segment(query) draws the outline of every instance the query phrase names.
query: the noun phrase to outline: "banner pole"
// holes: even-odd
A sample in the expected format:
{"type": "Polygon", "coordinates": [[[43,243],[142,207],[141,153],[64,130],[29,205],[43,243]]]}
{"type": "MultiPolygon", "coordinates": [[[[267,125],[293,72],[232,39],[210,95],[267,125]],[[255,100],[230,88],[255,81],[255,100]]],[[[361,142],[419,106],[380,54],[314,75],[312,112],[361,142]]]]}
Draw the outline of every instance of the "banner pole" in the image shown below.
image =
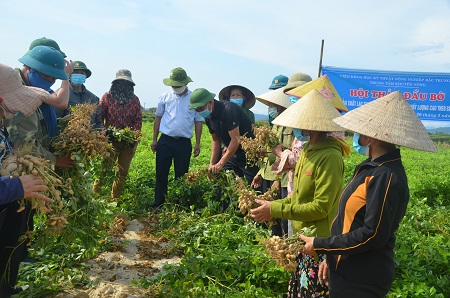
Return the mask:
{"type": "Polygon", "coordinates": [[[322,76],[321,75],[322,65],[323,52],[324,46],[324,39],[322,39],[321,45],[320,56],[319,69],[318,73],[318,77],[322,76]]]}

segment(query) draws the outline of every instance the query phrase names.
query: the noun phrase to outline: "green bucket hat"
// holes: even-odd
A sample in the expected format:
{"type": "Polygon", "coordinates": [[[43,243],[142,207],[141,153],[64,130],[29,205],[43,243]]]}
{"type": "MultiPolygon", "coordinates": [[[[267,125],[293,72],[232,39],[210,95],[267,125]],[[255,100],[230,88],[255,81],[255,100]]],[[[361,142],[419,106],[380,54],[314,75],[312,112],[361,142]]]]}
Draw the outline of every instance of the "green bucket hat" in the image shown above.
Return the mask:
{"type": "Polygon", "coordinates": [[[65,58],[67,57],[65,53],[61,51],[59,46],[55,40],[49,38],[43,37],[42,38],[36,39],[31,43],[29,47],[29,51],[33,49],[34,47],[39,46],[48,46],[54,48],[60,52],[63,56],[65,58]]]}
{"type": "Polygon", "coordinates": [[[64,69],[65,67],[65,62],[64,58],[60,52],[54,48],[46,46],[36,46],[21,58],[18,61],[31,68],[46,75],[50,76],[57,79],[64,80],[68,80],[67,76],[64,69]]]}
{"type": "Polygon", "coordinates": [[[312,79],[308,74],[302,73],[296,73],[292,75],[289,78],[287,85],[283,88],[283,92],[286,92],[292,89],[300,86],[308,82],[312,81],[312,79]]]}
{"type": "Polygon", "coordinates": [[[135,84],[133,80],[132,79],[132,75],[130,71],[126,69],[121,69],[116,72],[116,77],[112,82],[112,83],[116,82],[114,81],[123,80],[131,82],[135,87],[135,84]]]}
{"type": "Polygon", "coordinates": [[[90,77],[92,73],[87,67],[85,63],[81,61],[75,61],[73,62],[74,68],[74,70],[83,70],[87,73],[86,77],[88,78],[90,77]]]}
{"type": "Polygon", "coordinates": [[[171,70],[171,72],[170,77],[168,78],[163,79],[163,83],[167,86],[179,87],[182,86],[186,85],[190,82],[193,82],[184,69],[180,67],[178,67],[171,70]]]}
{"type": "Polygon", "coordinates": [[[190,104],[189,108],[191,109],[195,109],[202,106],[206,105],[209,102],[214,99],[216,94],[209,92],[207,89],[203,88],[198,88],[193,91],[190,96],[190,104]]]}

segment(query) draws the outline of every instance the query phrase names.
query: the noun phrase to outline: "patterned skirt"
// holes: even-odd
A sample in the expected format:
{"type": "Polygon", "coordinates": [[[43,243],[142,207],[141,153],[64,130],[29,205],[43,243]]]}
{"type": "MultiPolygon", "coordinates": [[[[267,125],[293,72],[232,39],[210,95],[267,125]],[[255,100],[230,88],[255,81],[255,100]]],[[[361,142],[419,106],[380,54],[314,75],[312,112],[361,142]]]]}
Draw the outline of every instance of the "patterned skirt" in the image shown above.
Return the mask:
{"type": "Polygon", "coordinates": [[[313,297],[322,298],[329,297],[329,292],[328,287],[319,283],[318,278],[318,272],[319,264],[324,261],[326,256],[319,254],[317,259],[313,256],[308,255],[301,253],[297,255],[298,267],[296,271],[292,273],[291,279],[289,285],[287,298],[309,297],[313,297]]]}

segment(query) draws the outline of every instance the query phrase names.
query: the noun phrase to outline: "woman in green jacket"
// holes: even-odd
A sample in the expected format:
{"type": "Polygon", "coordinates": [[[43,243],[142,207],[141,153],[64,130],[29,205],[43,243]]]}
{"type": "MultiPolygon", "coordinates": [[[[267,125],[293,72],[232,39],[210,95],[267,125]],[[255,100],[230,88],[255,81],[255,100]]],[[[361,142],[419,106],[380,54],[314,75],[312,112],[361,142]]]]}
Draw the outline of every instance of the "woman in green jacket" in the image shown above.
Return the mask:
{"type": "MultiPolygon", "coordinates": [[[[296,165],[294,183],[294,190],[291,196],[281,200],[271,201],[255,200],[260,206],[251,211],[251,216],[258,222],[264,222],[274,218],[281,218],[293,220],[294,232],[299,232],[303,227],[314,228],[316,236],[325,237],[330,236],[330,227],[338,205],[339,196],[342,190],[343,183],[344,167],[343,157],[347,156],[350,150],[349,146],[341,140],[327,135],[330,131],[342,131],[341,127],[335,124],[332,119],[341,115],[317,90],[312,90],[274,120],[274,124],[293,128],[294,135],[309,136],[309,141],[304,146],[296,165]]],[[[300,253],[296,256],[299,263],[298,269],[293,273],[289,286],[289,292],[288,297],[322,297],[328,297],[328,288],[324,285],[320,284],[317,278],[319,265],[325,258],[325,254],[320,254],[316,257],[300,253]]]]}

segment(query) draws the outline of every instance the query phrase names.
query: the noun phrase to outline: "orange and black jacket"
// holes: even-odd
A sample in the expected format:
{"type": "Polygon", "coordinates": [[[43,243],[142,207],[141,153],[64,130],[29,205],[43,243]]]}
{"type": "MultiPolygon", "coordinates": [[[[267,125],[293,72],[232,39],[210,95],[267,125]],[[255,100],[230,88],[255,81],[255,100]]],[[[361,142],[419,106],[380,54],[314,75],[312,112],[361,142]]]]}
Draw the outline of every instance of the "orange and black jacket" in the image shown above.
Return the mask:
{"type": "Polygon", "coordinates": [[[391,283],[394,277],[394,260],[393,249],[395,245],[395,237],[394,232],[398,229],[399,224],[405,213],[409,197],[409,192],[406,174],[401,161],[400,151],[396,149],[372,161],[368,159],[357,166],[351,180],[345,188],[341,196],[337,214],[331,229],[331,236],[327,238],[315,237],[314,246],[317,253],[326,253],[330,269],[350,280],[374,284],[384,284],[391,283]]]}

